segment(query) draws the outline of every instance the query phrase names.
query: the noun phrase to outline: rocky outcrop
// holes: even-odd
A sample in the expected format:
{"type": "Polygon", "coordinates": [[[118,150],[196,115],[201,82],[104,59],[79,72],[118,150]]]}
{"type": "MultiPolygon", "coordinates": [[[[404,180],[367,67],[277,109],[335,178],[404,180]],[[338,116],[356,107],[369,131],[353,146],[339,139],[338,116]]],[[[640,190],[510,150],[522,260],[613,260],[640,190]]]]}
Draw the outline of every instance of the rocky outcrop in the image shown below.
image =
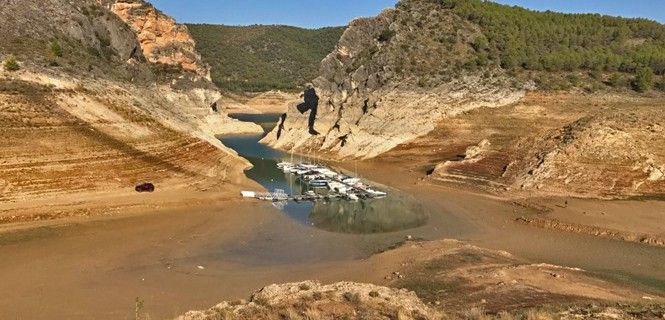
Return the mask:
{"type": "Polygon", "coordinates": [[[206,77],[207,73],[195,52],[186,31],[151,6],[140,1],[83,0],[7,1],[0,12],[0,29],[11,30],[0,42],[0,59],[8,53],[16,53],[22,69],[14,72],[0,71],[0,133],[5,141],[0,146],[0,219],[1,223],[29,220],[33,211],[21,210],[22,206],[38,201],[58,200],[60,206],[98,201],[100,193],[109,196],[132,193],[136,183],[148,181],[155,183],[158,191],[168,189],[205,190],[212,188],[224,188],[243,181],[242,171],[250,164],[222,144],[214,135],[227,133],[231,130],[261,132],[261,127],[234,121],[214,107],[221,94],[206,77]],[[135,23],[141,27],[129,26],[114,13],[111,8],[129,23],[135,23]],[[50,49],[54,42],[62,49],[57,53],[50,49]],[[164,68],[162,64],[173,64],[183,68],[164,68]],[[161,45],[173,48],[173,52],[162,50],[161,45]],[[141,48],[147,49],[145,58],[141,48]],[[152,39],[148,32],[158,36],[152,39]]]}
{"type": "Polygon", "coordinates": [[[0,131],[4,139],[1,149],[0,174],[3,178],[0,195],[0,203],[8,201],[19,203],[69,194],[92,192],[131,191],[135,183],[146,181],[155,182],[161,189],[202,186],[220,186],[225,183],[238,183],[242,177],[241,170],[249,165],[214,138],[199,119],[187,112],[198,109],[205,99],[196,93],[173,91],[163,87],[144,88],[103,80],[89,80],[85,83],[62,76],[48,75],[24,70],[10,76],[0,76],[0,131]],[[173,107],[173,101],[180,101],[178,108],[173,107]]]}
{"type": "Polygon", "coordinates": [[[110,6],[111,11],[128,24],[136,34],[144,56],[151,62],[180,67],[184,70],[193,72],[210,80],[210,67],[201,61],[201,56],[195,51],[195,43],[186,26],[181,24],[177,24],[174,19],[158,11],[154,6],[141,0],[118,0],[110,6]]]}
{"type": "Polygon", "coordinates": [[[348,282],[343,282],[326,285],[311,281],[268,286],[253,294],[250,300],[237,303],[224,302],[206,311],[192,311],[176,319],[179,320],[246,319],[339,319],[343,318],[354,319],[420,319],[425,320],[443,319],[443,315],[425,305],[412,291],[388,288],[374,285],[348,282]]]}
{"type": "Polygon", "coordinates": [[[373,158],[399,145],[431,132],[441,120],[478,108],[502,106],[517,102],[525,93],[507,84],[507,78],[499,73],[481,75],[470,73],[451,78],[446,76],[456,56],[464,56],[470,48],[467,44],[473,37],[474,29],[444,12],[441,7],[426,1],[402,1],[395,10],[387,10],[377,17],[353,21],[342,37],[336,49],[321,62],[321,76],[312,82],[319,97],[319,105],[316,111],[302,111],[292,104],[280,131],[276,130],[265,138],[264,142],[279,148],[323,152],[339,158],[373,158]],[[460,46],[451,47],[431,39],[424,30],[435,23],[443,29],[437,32],[451,32],[460,46]],[[312,129],[310,118],[315,118],[312,129]]]}
{"type": "MultiPolygon", "coordinates": [[[[661,97],[640,97],[605,94],[583,96],[579,94],[532,94],[518,104],[493,110],[485,110],[459,116],[409,146],[404,146],[400,152],[419,153],[434,163],[430,178],[443,181],[472,184],[493,192],[506,193],[520,197],[534,194],[582,197],[620,198],[634,196],[660,196],[665,194],[665,180],[662,173],[665,166],[662,129],[663,116],[657,111],[661,103],[661,97]],[[491,143],[477,144],[485,139],[491,143]]],[[[399,151],[390,156],[398,157],[399,151]]]]}
{"type": "Polygon", "coordinates": [[[462,167],[474,166],[483,159],[491,149],[491,144],[489,140],[483,139],[479,144],[467,147],[463,159],[446,161],[436,165],[430,175],[439,179],[445,179],[452,176],[455,176],[455,168],[462,167]]]}
{"type": "Polygon", "coordinates": [[[431,173],[430,177],[448,182],[468,183],[495,192],[509,191],[528,196],[534,193],[586,197],[618,197],[665,194],[665,164],[663,159],[662,116],[655,112],[661,105],[657,97],[649,100],[650,106],[637,106],[630,93],[588,99],[585,92],[577,91],[544,107],[537,104],[523,104],[527,91],[536,96],[540,94],[526,74],[506,73],[499,65],[485,65],[476,59],[474,42],[479,38],[479,26],[471,19],[461,18],[435,1],[403,0],[392,10],[383,11],[378,17],[353,21],[340,40],[335,50],[321,62],[320,76],[311,83],[316,95],[316,106],[306,100],[292,104],[279,126],[262,141],[274,147],[338,159],[351,158],[367,159],[380,156],[406,162],[400,153],[411,156],[407,164],[431,173]],[[591,102],[586,107],[579,102],[591,102]]]}
{"type": "Polygon", "coordinates": [[[181,76],[164,85],[159,87],[160,95],[152,97],[164,101],[162,110],[170,111],[170,116],[186,122],[190,122],[209,137],[233,133],[259,133],[263,132],[260,126],[249,123],[235,121],[219,110],[216,105],[221,96],[217,89],[210,83],[210,67],[201,61],[201,56],[195,51],[195,43],[185,25],[177,24],[174,19],[162,13],[152,5],[141,0],[119,0],[109,4],[111,11],[131,27],[136,36],[143,54],[151,64],[159,64],[178,67],[185,71],[193,72],[197,76],[189,75],[181,76]]]}
{"type": "Polygon", "coordinates": [[[517,189],[528,190],[538,189],[543,192],[560,193],[564,191],[582,196],[601,195],[611,197],[650,194],[665,194],[665,179],[663,175],[665,164],[661,146],[665,144],[661,128],[659,124],[664,118],[657,112],[635,108],[635,112],[604,112],[600,114],[588,115],[568,124],[544,137],[529,139],[523,148],[534,151],[534,156],[516,160],[509,165],[506,175],[514,178],[513,186],[517,189]]]}

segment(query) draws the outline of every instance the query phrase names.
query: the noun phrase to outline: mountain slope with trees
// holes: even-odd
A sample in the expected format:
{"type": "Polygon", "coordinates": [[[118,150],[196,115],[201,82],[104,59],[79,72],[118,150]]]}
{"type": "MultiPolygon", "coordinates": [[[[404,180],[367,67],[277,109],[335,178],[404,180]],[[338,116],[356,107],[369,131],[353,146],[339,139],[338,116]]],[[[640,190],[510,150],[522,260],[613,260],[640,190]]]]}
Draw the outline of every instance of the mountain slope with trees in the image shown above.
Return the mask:
{"type": "Polygon", "coordinates": [[[280,127],[265,138],[264,142],[281,149],[323,153],[338,159],[388,157],[416,166],[415,170],[429,169],[435,179],[485,185],[492,191],[521,191],[593,197],[614,197],[665,194],[665,146],[662,134],[662,93],[652,89],[664,88],[665,26],[652,21],[595,15],[540,12],[478,0],[401,0],[393,10],[386,10],[376,17],[352,21],[332,53],[323,60],[319,77],[312,82],[320,99],[315,118],[292,107],[280,127]]]}
{"type": "Polygon", "coordinates": [[[479,33],[471,44],[476,51],[475,64],[481,66],[492,64],[498,65],[507,70],[517,70],[559,72],[587,71],[593,77],[600,80],[602,73],[615,73],[610,84],[618,86],[623,83],[617,78],[623,75],[634,77],[633,86],[637,91],[646,91],[654,86],[654,74],[661,76],[665,74],[665,26],[656,22],[644,19],[627,19],[596,14],[565,14],[553,12],[538,12],[516,7],[511,7],[487,1],[471,0],[435,0],[444,8],[479,27],[479,33]]]}
{"type": "Polygon", "coordinates": [[[334,47],[344,30],[344,27],[332,27],[313,30],[287,26],[262,26],[188,25],[189,29],[197,44],[197,49],[202,55],[205,61],[212,66],[212,79],[221,88],[233,91],[245,91],[294,90],[316,77],[320,62],[334,47]]]}

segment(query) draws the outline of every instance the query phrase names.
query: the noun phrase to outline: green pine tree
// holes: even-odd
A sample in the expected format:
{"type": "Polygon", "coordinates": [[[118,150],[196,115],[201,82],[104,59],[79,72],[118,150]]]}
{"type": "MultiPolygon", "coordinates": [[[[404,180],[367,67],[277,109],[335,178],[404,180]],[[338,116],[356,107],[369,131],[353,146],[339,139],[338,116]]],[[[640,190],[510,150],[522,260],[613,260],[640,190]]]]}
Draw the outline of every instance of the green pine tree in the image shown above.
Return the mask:
{"type": "Polygon", "coordinates": [[[655,83],[655,76],[653,71],[648,67],[640,67],[637,71],[633,85],[634,89],[639,92],[645,92],[652,89],[655,83]]]}

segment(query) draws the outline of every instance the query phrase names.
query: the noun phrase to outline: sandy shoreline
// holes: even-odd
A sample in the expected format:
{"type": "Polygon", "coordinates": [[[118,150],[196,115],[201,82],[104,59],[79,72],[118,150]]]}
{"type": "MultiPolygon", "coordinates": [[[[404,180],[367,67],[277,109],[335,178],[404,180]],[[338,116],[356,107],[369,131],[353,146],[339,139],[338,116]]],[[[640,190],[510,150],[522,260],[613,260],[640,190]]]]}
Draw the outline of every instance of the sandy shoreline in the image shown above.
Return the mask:
{"type": "MultiPolygon", "coordinates": [[[[504,199],[475,190],[467,186],[430,182],[419,172],[406,169],[401,170],[394,164],[387,164],[377,160],[348,165],[340,164],[348,170],[357,170],[363,174],[365,178],[387,185],[412,195],[438,210],[448,212],[470,223],[474,230],[464,235],[463,240],[481,247],[508,251],[529,260],[582,268],[615,279],[632,277],[634,281],[665,290],[665,269],[660,267],[665,261],[665,248],[583,233],[521,225],[516,220],[524,216],[550,216],[563,219],[575,219],[575,213],[565,216],[556,210],[543,215],[542,207],[550,206],[556,208],[556,204],[566,201],[559,198],[529,199],[540,206],[527,206],[512,199],[504,199]],[[618,270],[632,270],[621,274],[613,274],[618,270]]],[[[665,203],[656,201],[643,202],[638,200],[616,201],[608,201],[588,199],[571,199],[569,205],[568,212],[573,212],[578,208],[585,208],[605,212],[610,219],[599,219],[592,222],[600,228],[611,228],[616,227],[628,232],[651,234],[654,230],[662,230],[661,224],[645,223],[641,222],[662,218],[665,211],[659,210],[665,203]],[[610,223],[618,220],[627,222],[622,226],[610,223]],[[634,214],[642,210],[642,214],[634,214]]]]}
{"type": "MultiPolygon", "coordinates": [[[[316,279],[325,283],[345,280],[386,284],[385,275],[402,264],[400,260],[380,259],[373,255],[408,236],[430,240],[454,238],[485,248],[508,251],[528,260],[582,268],[614,282],[624,280],[647,292],[665,292],[665,249],[578,234],[536,228],[515,223],[515,217],[539,214],[537,210],[453,186],[427,183],[420,173],[394,169],[395,165],[373,162],[357,163],[359,173],[366,178],[413,195],[431,208],[433,213],[427,226],[395,233],[369,236],[330,233],[300,224],[265,203],[238,200],[237,191],[244,186],[257,187],[248,181],[224,190],[191,191],[169,190],[149,195],[104,198],[95,205],[85,202],[79,205],[94,210],[112,204],[121,207],[122,214],[83,216],[45,222],[33,221],[27,224],[6,224],[0,230],[0,257],[9,264],[0,264],[0,292],[8,292],[0,303],[0,318],[20,314],[34,319],[83,318],[93,314],[100,319],[131,318],[136,297],[145,302],[145,311],[157,318],[173,317],[191,309],[204,309],[220,301],[244,298],[251,292],[267,284],[316,279]]],[[[574,200],[569,203],[569,211],[550,213],[557,217],[609,204],[590,200],[574,200]]],[[[613,207],[604,211],[609,218],[635,206],[645,208],[652,204],[636,201],[609,202],[613,207]]],[[[628,226],[638,228],[655,215],[641,216],[628,226]]],[[[642,230],[656,232],[660,229],[651,225],[642,230]]],[[[553,204],[559,200],[545,200],[538,203],[553,204]]]]}

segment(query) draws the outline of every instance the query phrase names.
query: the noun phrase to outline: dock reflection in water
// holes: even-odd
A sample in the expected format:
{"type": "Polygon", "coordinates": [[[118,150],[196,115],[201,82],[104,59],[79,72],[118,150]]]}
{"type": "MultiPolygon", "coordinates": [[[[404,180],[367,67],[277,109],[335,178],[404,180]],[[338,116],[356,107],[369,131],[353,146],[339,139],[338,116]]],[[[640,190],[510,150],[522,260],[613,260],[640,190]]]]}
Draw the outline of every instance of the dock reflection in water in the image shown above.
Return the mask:
{"type": "Polygon", "coordinates": [[[392,232],[419,227],[426,224],[429,216],[422,205],[398,193],[391,192],[389,198],[364,200],[356,202],[352,202],[341,200],[334,200],[325,202],[321,201],[315,204],[309,216],[310,221],[318,228],[328,231],[343,233],[375,233],[392,232]]]}
{"type": "MultiPolygon", "coordinates": [[[[428,221],[429,215],[422,205],[406,195],[393,190],[383,190],[389,193],[388,197],[381,199],[362,200],[355,202],[340,200],[319,201],[315,202],[299,202],[289,201],[281,204],[277,207],[291,217],[304,224],[311,225],[330,232],[362,234],[394,232],[424,226],[428,221]]],[[[306,188],[294,175],[285,173],[277,167],[277,162],[290,157],[286,154],[259,143],[263,135],[222,136],[221,141],[247,159],[253,164],[253,168],[247,171],[246,175],[270,191],[281,188],[290,194],[301,194],[306,188]]],[[[237,117],[244,121],[259,120],[248,117],[237,117]]],[[[258,122],[265,122],[265,118],[261,118],[258,122]]],[[[275,123],[279,115],[274,115],[275,123]]]]}

